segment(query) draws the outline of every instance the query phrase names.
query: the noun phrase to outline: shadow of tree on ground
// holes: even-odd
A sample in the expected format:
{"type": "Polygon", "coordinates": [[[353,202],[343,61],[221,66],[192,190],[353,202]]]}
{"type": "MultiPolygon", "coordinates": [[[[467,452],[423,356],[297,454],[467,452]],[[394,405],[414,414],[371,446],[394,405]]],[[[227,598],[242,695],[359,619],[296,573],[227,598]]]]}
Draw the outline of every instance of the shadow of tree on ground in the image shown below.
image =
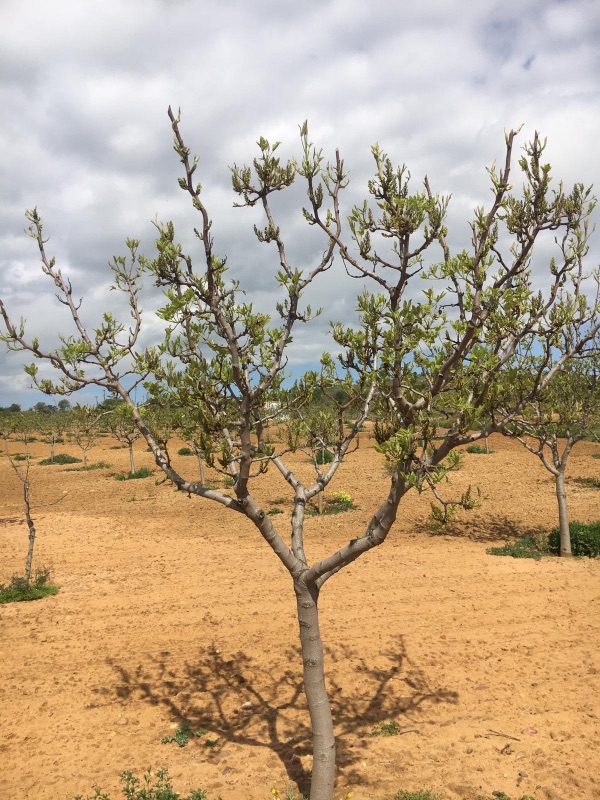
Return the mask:
{"type": "MultiPolygon", "coordinates": [[[[213,646],[190,661],[176,662],[168,651],[149,659],[132,671],[113,660],[108,661],[118,676],[118,683],[96,691],[110,699],[145,701],[165,709],[174,722],[193,730],[200,729],[210,734],[209,746],[214,747],[215,736],[223,743],[230,742],[246,746],[270,749],[281,761],[291,781],[295,782],[302,793],[308,793],[310,773],[303,763],[312,751],[312,740],[301,674],[301,656],[298,648],[290,649],[283,658],[275,655],[270,668],[255,664],[252,658],[242,651],[226,656],[213,646]]],[[[351,692],[336,680],[333,669],[329,668],[328,685],[331,700],[338,747],[338,764],[349,780],[361,781],[352,768],[360,755],[353,749],[357,737],[369,736],[377,723],[395,719],[401,732],[415,732],[415,714],[423,706],[442,703],[458,703],[458,694],[448,689],[432,686],[421,668],[410,660],[402,635],[392,648],[378,654],[375,665],[344,645],[326,651],[329,664],[344,661],[351,664],[351,692]]]]}
{"type": "Polygon", "coordinates": [[[502,517],[479,516],[462,520],[458,522],[450,522],[446,527],[436,530],[431,530],[431,522],[422,524],[417,527],[417,533],[427,533],[432,536],[447,536],[453,538],[467,539],[473,541],[484,543],[491,543],[504,542],[521,538],[525,536],[537,536],[550,532],[542,526],[529,526],[517,523],[506,516],[502,517]]]}

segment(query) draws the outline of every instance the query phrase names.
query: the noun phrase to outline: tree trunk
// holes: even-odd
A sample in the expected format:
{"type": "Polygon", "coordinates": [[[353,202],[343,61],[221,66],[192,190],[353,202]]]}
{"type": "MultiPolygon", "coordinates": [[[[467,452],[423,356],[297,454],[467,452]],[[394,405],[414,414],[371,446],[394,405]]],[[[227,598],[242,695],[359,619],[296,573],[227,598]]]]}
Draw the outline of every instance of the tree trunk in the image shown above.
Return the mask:
{"type": "Polygon", "coordinates": [[[320,633],[318,614],[318,590],[315,586],[307,587],[300,578],[294,584],[296,594],[303,667],[304,688],[310,715],[313,738],[313,759],[310,800],[333,800],[334,792],[336,750],[331,709],[325,685],[323,646],[320,633]]]}
{"type": "Polygon", "coordinates": [[[25,578],[28,583],[31,577],[33,555],[36,533],[35,526],[30,514],[29,487],[29,481],[25,480],[23,484],[26,519],[29,531],[29,540],[25,571],[25,578]]]}
{"type": "Polygon", "coordinates": [[[564,472],[559,471],[555,476],[556,493],[557,497],[559,514],[560,540],[560,557],[572,557],[568,511],[564,472]]]}
{"type": "Polygon", "coordinates": [[[199,454],[198,457],[199,468],[200,478],[200,485],[203,486],[205,485],[205,478],[204,463],[202,458],[199,454]]]}
{"type": "Polygon", "coordinates": [[[129,449],[130,465],[130,473],[132,476],[135,471],[135,467],[133,449],[133,443],[129,441],[128,445],[129,449]]]}

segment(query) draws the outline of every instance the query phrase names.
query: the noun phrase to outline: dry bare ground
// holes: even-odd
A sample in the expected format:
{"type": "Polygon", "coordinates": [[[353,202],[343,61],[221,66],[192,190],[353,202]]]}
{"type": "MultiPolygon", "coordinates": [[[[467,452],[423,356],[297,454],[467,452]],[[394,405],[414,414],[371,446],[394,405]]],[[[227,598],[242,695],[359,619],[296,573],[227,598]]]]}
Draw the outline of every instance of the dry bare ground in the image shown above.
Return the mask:
{"type": "MultiPolygon", "coordinates": [[[[300,677],[294,598],[290,580],[254,529],[239,516],[150,480],[118,482],[111,475],[127,468],[127,450],[110,450],[115,441],[107,438],[91,453],[91,461],[108,461],[113,468],[81,473],[58,466],[32,468],[34,501],[46,502],[68,491],[62,504],[37,512],[38,539],[35,563],[50,565],[61,592],[41,601],[0,606],[0,797],[4,800],[69,800],[97,785],[119,798],[118,772],[167,766],[180,793],[200,786],[226,800],[265,800],[275,780],[282,790],[290,781],[305,789],[310,743],[300,677]],[[182,747],[160,742],[185,723],[205,733],[182,747]]],[[[427,528],[428,498],[414,494],[404,503],[390,540],[328,583],[319,600],[339,746],[338,797],[353,791],[355,800],[389,798],[400,788],[432,787],[451,800],[503,789],[509,796],[534,795],[537,800],[590,800],[600,797],[600,662],[600,561],[545,558],[540,562],[491,557],[485,548],[509,537],[554,526],[557,512],[550,475],[518,445],[492,436],[492,455],[467,454],[465,468],[452,478],[455,488],[477,483],[489,499],[440,536],[427,528]],[[398,721],[400,736],[372,736],[380,722],[398,721]]],[[[312,517],[307,523],[309,558],[326,553],[361,531],[386,488],[384,464],[366,437],[329,489],[351,493],[358,509],[334,516],[312,517]]],[[[0,459],[0,582],[22,569],[27,544],[17,484],[5,458],[0,459]]],[[[570,484],[571,518],[587,522],[600,518],[600,492],[570,484]]],[[[266,477],[258,494],[267,507],[290,508],[285,484],[274,472],[266,477]]],[[[600,445],[582,444],[573,453],[570,476],[597,474],[600,463],[590,458],[600,445]]],[[[36,458],[48,456],[48,446],[38,441],[31,447],[36,458]]],[[[151,466],[151,455],[138,446],[137,464],[151,466]]],[[[300,473],[310,468],[300,453],[295,457],[300,473]]],[[[188,473],[195,470],[194,458],[186,458],[188,473]]]]}

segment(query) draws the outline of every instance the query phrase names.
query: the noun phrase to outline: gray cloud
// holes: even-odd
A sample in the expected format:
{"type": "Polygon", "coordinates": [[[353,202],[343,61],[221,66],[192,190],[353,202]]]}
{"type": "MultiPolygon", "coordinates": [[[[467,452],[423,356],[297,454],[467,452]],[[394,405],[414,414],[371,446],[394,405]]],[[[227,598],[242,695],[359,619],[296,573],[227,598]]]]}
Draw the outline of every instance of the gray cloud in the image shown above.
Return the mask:
{"type": "MultiPolygon", "coordinates": [[[[183,241],[192,248],[193,214],[176,182],[179,172],[166,113],[167,106],[182,107],[182,130],[189,146],[200,155],[205,200],[213,218],[217,250],[225,255],[253,301],[274,307],[272,275],[277,266],[276,252],[254,242],[252,224],[260,221],[255,211],[233,209],[228,164],[252,161],[259,135],[282,141],[281,152],[286,158],[298,154],[298,124],[308,117],[313,138],[330,158],[338,145],[352,176],[346,210],[363,196],[371,167],[370,145],[378,140],[395,162],[408,164],[417,183],[427,174],[435,191],[452,194],[450,240],[459,249],[468,243],[468,220],[474,207],[490,199],[485,166],[503,155],[503,129],[524,123],[521,142],[538,130],[549,138],[548,157],[565,184],[598,182],[600,174],[599,62],[600,10],[595,0],[514,0],[456,4],[433,0],[412,8],[382,0],[370,3],[336,0],[290,4],[272,0],[192,3],[188,0],[95,0],[3,1],[0,11],[0,100],[4,115],[0,133],[0,292],[16,316],[27,315],[32,331],[51,340],[57,329],[68,330],[50,288],[41,278],[35,244],[23,234],[25,209],[38,205],[52,238],[48,247],[72,282],[92,323],[114,301],[107,264],[113,254],[123,252],[125,237],[141,238],[144,251],[151,254],[154,231],[151,218],[175,219],[183,241]]],[[[311,362],[326,345],[325,324],[333,317],[351,321],[359,285],[343,278],[339,262],[309,299],[327,309],[320,322],[298,335],[293,362],[311,362]]],[[[314,264],[325,243],[304,225],[301,215],[302,189],[298,187],[275,203],[291,256],[300,266],[314,264]]],[[[20,372],[20,357],[0,354],[0,404],[37,402],[20,372]]],[[[159,299],[149,286],[146,308],[155,309],[159,299]]],[[[599,246],[594,245],[590,258],[598,262],[599,246]]],[[[155,336],[159,328],[153,319],[148,327],[155,336]]]]}

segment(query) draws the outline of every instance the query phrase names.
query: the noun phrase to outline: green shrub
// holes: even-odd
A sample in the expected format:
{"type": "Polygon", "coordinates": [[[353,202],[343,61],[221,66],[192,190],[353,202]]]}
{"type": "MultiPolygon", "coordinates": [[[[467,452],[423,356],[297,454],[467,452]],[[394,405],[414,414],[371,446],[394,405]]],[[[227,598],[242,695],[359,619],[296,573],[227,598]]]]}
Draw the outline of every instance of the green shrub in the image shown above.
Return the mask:
{"type": "Polygon", "coordinates": [[[333,454],[328,450],[324,449],[320,449],[315,452],[315,458],[318,465],[322,465],[330,463],[333,461],[333,454]]]}
{"type": "Polygon", "coordinates": [[[142,467],[137,470],[131,473],[119,473],[115,476],[115,480],[120,481],[130,480],[135,479],[140,479],[147,478],[153,475],[153,470],[146,467],[142,467]]]}
{"type": "MultiPolygon", "coordinates": [[[[167,769],[158,769],[154,777],[150,769],[141,780],[128,771],[121,773],[120,777],[123,795],[129,800],[206,800],[207,796],[205,791],[199,789],[193,790],[189,796],[183,797],[172,789],[172,781],[167,769]]],[[[85,798],[81,795],[77,795],[74,800],[110,800],[110,796],[96,788],[94,794],[85,798]]]]}
{"type": "Polygon", "coordinates": [[[596,459],[600,459],[600,452],[599,452],[592,454],[592,458],[596,459]]]}
{"type": "Polygon", "coordinates": [[[81,463],[81,459],[67,454],[56,454],[53,459],[49,458],[41,460],[38,464],[42,465],[65,464],[81,463]]]}
{"type": "MultiPolygon", "coordinates": [[[[586,525],[575,521],[570,523],[569,527],[570,531],[571,545],[572,552],[574,556],[587,556],[591,558],[600,556],[600,520],[586,525]]],[[[549,537],[549,543],[550,551],[555,554],[559,554],[560,550],[560,530],[558,526],[551,531],[549,537]]]]}
{"type": "Polygon", "coordinates": [[[0,584],[0,604],[13,602],[30,601],[57,594],[59,590],[58,586],[49,583],[49,571],[45,568],[38,568],[35,575],[34,579],[29,581],[22,577],[13,576],[10,583],[6,586],[0,584]]]}
{"type": "Polygon", "coordinates": [[[12,456],[12,460],[19,462],[26,461],[30,458],[29,457],[28,455],[20,454],[16,454],[12,456]]]}
{"type": "Polygon", "coordinates": [[[188,447],[183,447],[178,450],[178,455],[183,456],[190,456],[194,455],[192,450],[188,447]]]}
{"type": "Polygon", "coordinates": [[[421,789],[413,792],[401,790],[395,794],[393,800],[443,800],[442,795],[435,793],[428,789],[421,789]]]}
{"type": "Polygon", "coordinates": [[[271,507],[267,513],[268,515],[272,516],[285,513],[283,511],[283,510],[277,507],[271,507]]]}
{"type": "Polygon", "coordinates": [[[478,454],[488,454],[494,452],[486,449],[480,445],[476,444],[471,444],[465,448],[467,453],[478,454]]]}
{"type": "Polygon", "coordinates": [[[544,538],[527,535],[516,541],[511,543],[507,543],[502,547],[490,547],[485,551],[489,554],[499,556],[509,556],[515,558],[531,558],[539,561],[544,553],[551,552],[544,538]]]}

